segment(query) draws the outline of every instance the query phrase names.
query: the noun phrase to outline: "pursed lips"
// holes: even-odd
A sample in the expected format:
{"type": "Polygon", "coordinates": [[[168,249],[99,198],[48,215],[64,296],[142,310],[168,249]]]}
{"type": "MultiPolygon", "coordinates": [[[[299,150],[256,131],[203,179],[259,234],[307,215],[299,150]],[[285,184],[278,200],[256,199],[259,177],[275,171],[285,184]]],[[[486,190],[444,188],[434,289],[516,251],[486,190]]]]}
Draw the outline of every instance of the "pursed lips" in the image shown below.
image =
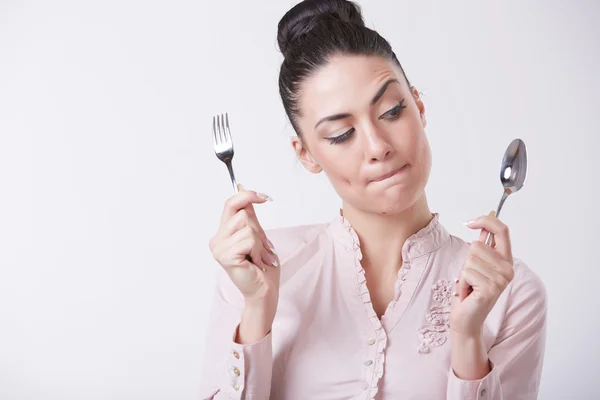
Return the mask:
{"type": "Polygon", "coordinates": [[[395,169],[389,172],[379,176],[375,178],[370,180],[370,182],[379,182],[384,180],[390,178],[400,172],[407,165],[405,165],[400,168],[395,169]]]}

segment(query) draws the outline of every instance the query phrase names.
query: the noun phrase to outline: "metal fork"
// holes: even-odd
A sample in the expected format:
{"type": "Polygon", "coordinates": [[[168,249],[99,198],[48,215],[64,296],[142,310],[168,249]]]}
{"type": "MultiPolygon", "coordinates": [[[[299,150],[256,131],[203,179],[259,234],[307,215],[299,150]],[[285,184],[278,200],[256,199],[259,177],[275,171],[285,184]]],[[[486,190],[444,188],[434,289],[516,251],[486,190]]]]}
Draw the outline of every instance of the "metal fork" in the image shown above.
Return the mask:
{"type": "Polygon", "coordinates": [[[224,114],[213,116],[213,140],[215,153],[218,159],[225,163],[228,169],[232,184],[234,188],[234,192],[238,194],[238,189],[232,165],[232,161],[234,153],[233,143],[229,127],[228,114],[224,114]]]}

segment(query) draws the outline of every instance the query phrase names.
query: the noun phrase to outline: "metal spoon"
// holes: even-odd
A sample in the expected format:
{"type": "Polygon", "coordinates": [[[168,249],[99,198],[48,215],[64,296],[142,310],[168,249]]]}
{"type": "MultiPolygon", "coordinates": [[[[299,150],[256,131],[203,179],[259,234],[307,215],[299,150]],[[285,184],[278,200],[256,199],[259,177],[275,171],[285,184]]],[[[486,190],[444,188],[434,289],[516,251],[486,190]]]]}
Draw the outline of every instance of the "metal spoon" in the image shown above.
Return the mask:
{"type": "MultiPolygon", "coordinates": [[[[506,150],[502,162],[500,172],[500,176],[504,191],[496,212],[496,218],[500,215],[501,210],[504,203],[510,194],[514,193],[521,189],[526,179],[527,171],[527,153],[525,143],[520,139],[515,139],[510,144],[506,150]]],[[[493,234],[489,232],[486,241],[486,245],[491,245],[493,241],[493,234]]]]}

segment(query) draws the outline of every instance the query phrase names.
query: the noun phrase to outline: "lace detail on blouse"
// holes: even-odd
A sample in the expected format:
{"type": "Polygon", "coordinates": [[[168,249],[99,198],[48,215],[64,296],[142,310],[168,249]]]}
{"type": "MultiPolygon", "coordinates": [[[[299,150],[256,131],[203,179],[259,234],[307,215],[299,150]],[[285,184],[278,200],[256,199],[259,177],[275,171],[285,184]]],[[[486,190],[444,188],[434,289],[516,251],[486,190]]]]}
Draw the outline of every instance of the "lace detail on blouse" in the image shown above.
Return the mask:
{"type": "Polygon", "coordinates": [[[423,325],[419,330],[420,344],[418,348],[418,353],[429,353],[432,347],[437,347],[443,345],[447,340],[450,324],[449,326],[451,300],[453,284],[449,281],[441,279],[434,284],[432,290],[432,296],[436,304],[430,307],[426,314],[426,319],[428,323],[423,325]]]}

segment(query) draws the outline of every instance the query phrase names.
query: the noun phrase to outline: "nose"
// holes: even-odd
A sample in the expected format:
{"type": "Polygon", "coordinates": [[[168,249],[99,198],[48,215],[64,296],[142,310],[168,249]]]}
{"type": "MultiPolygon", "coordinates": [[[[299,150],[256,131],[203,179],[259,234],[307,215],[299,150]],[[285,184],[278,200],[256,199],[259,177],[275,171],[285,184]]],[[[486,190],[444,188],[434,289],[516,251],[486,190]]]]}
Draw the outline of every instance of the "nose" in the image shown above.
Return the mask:
{"type": "Polygon", "coordinates": [[[372,162],[384,161],[392,154],[393,148],[385,131],[375,125],[370,125],[365,130],[366,145],[365,146],[366,157],[372,162]]]}

